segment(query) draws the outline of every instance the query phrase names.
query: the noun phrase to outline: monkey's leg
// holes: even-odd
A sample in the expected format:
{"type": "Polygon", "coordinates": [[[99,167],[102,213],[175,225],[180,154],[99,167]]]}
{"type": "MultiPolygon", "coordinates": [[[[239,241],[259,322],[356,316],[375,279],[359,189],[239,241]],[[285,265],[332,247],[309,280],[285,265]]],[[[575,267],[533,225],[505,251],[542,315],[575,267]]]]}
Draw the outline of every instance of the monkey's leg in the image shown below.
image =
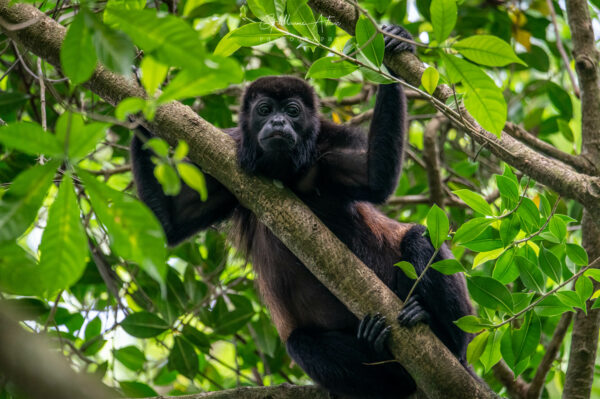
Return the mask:
{"type": "Polygon", "coordinates": [[[378,322],[382,319],[373,317],[372,321],[362,321],[359,333],[363,338],[359,339],[356,335],[348,331],[324,331],[305,329],[294,330],[287,341],[287,348],[290,355],[309,376],[320,385],[336,394],[354,398],[395,398],[404,397],[415,391],[415,383],[405,370],[396,362],[384,362],[392,356],[381,359],[381,355],[373,350],[373,345],[377,344],[383,340],[378,340],[379,334],[374,330],[383,331],[386,326],[378,322]],[[364,336],[373,338],[365,341],[364,336]]]}

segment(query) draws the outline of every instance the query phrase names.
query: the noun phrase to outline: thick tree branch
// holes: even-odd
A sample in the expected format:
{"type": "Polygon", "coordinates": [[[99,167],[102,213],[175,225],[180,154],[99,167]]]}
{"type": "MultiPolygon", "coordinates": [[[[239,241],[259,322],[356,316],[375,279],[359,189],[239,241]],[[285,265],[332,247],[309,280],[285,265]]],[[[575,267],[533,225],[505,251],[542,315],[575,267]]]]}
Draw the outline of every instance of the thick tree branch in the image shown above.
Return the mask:
{"type": "Polygon", "coordinates": [[[298,386],[285,383],[277,386],[255,387],[243,387],[219,391],[180,396],[161,396],[146,399],[314,399],[330,399],[331,397],[328,392],[316,386],[298,386]]]}
{"type": "MultiPolygon", "coordinates": [[[[600,225],[600,178],[588,176],[571,170],[561,162],[549,158],[531,149],[505,133],[499,138],[481,128],[473,118],[462,107],[460,111],[464,121],[473,128],[464,130],[477,142],[489,148],[492,153],[504,161],[551,188],[563,196],[576,199],[594,216],[594,220],[600,225]]],[[[310,0],[309,3],[314,10],[322,14],[348,32],[352,34],[359,15],[352,5],[342,0],[310,0]]],[[[386,65],[402,78],[414,86],[419,86],[425,66],[416,56],[408,52],[386,54],[385,59],[386,65]]],[[[434,93],[434,97],[443,102],[452,95],[452,89],[446,85],[439,85],[434,93]]],[[[582,55],[582,63],[588,64],[582,55]]],[[[577,3],[586,3],[582,0],[577,3]]]]}
{"type": "Polygon", "coordinates": [[[524,399],[528,388],[527,384],[520,376],[515,379],[514,373],[505,362],[504,360],[500,360],[492,369],[494,375],[499,382],[506,387],[508,395],[512,399],[524,399]]]}
{"type": "Polygon", "coordinates": [[[0,374],[8,378],[20,390],[32,399],[63,399],[67,398],[98,399],[116,398],[118,394],[105,386],[98,380],[87,374],[78,374],[72,370],[63,357],[57,353],[48,350],[48,343],[37,336],[28,333],[15,322],[15,316],[9,313],[4,309],[0,309],[0,374]]]}
{"type": "MultiPolygon", "coordinates": [[[[172,144],[182,139],[189,144],[191,159],[226,186],[238,199],[242,205],[251,210],[306,266],[312,273],[358,317],[379,312],[389,320],[395,320],[401,305],[400,300],[353,254],[328,230],[318,218],[287,189],[278,187],[266,179],[247,176],[237,166],[233,140],[197,115],[188,107],[174,101],[158,108],[154,120],[149,126],[155,133],[172,144]]],[[[414,378],[430,399],[441,398],[494,398],[495,394],[471,377],[458,361],[424,324],[408,330],[392,322],[390,350],[414,378]]],[[[59,68],[60,47],[66,29],[31,6],[19,3],[9,8],[9,0],[0,0],[0,17],[12,25],[33,19],[40,19],[37,23],[18,31],[5,31],[6,35],[59,68]]],[[[113,105],[130,96],[143,96],[142,91],[133,82],[99,67],[85,86],[113,105]]]]}
{"type": "MultiPolygon", "coordinates": [[[[572,38],[575,63],[581,92],[582,134],[582,155],[596,165],[600,165],[600,82],[598,74],[598,65],[600,58],[600,54],[595,45],[593,28],[587,0],[566,0],[568,20],[572,38]]],[[[578,310],[574,321],[569,360],[563,395],[564,399],[582,399],[589,398],[594,377],[594,371],[600,325],[600,309],[591,309],[588,301],[588,316],[578,310]]],[[[600,256],[600,229],[598,224],[598,216],[587,206],[583,215],[582,225],[583,245],[590,259],[600,256]]]]}

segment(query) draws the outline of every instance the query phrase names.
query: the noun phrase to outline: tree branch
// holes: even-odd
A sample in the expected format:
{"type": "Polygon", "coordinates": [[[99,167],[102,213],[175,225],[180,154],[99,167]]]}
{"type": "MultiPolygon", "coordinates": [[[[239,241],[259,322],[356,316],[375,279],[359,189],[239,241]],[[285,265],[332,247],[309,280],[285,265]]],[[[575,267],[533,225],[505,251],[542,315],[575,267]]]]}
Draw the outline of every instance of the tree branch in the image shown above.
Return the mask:
{"type": "MultiPolygon", "coordinates": [[[[574,58],[581,92],[582,134],[582,156],[590,160],[592,164],[599,165],[600,160],[600,86],[598,71],[598,63],[600,59],[600,55],[595,45],[594,34],[587,1],[583,0],[570,0],[566,2],[568,21],[572,37],[574,58]]],[[[594,377],[594,371],[600,325],[600,309],[590,309],[591,301],[587,303],[588,311],[587,315],[578,309],[574,321],[569,360],[563,394],[564,399],[582,399],[589,398],[594,377]]],[[[600,228],[598,222],[598,216],[587,206],[583,213],[582,226],[583,245],[588,253],[588,258],[600,257],[600,228]]],[[[597,283],[594,288],[599,288],[597,283]]]]}
{"type": "MultiPolygon", "coordinates": [[[[158,108],[153,122],[148,125],[150,129],[173,145],[179,140],[185,140],[190,146],[190,158],[222,183],[237,197],[241,204],[253,212],[306,266],[315,276],[359,318],[379,312],[389,320],[396,320],[401,301],[352,253],[334,236],[314,214],[287,189],[278,187],[270,180],[246,175],[238,167],[233,140],[193,112],[189,107],[174,101],[158,108]]],[[[451,353],[424,324],[407,330],[392,322],[389,349],[430,398],[495,398],[495,394],[470,376],[451,353]]],[[[13,24],[39,17],[39,22],[19,31],[4,31],[8,36],[58,68],[60,48],[66,29],[28,4],[16,4],[9,8],[9,0],[0,0],[0,17],[13,24]]],[[[85,86],[113,105],[130,96],[143,97],[143,90],[130,81],[99,66],[85,86]]]]}
{"type": "Polygon", "coordinates": [[[573,312],[567,312],[562,315],[555,329],[551,340],[546,349],[543,357],[532,380],[529,384],[526,397],[528,399],[536,399],[540,398],[547,374],[550,370],[552,365],[556,358],[572,320],[573,316],[573,312]]]}
{"type": "Polygon", "coordinates": [[[495,377],[502,385],[506,387],[509,397],[513,399],[524,399],[528,388],[527,384],[520,376],[515,379],[514,373],[505,362],[504,360],[500,360],[497,364],[493,366],[492,370],[495,377]]]}
{"type": "MultiPolygon", "coordinates": [[[[575,199],[582,203],[593,216],[595,221],[600,225],[600,178],[588,176],[571,170],[561,162],[549,158],[531,149],[505,133],[499,138],[481,128],[462,106],[460,112],[465,122],[473,128],[464,130],[477,142],[489,148],[492,153],[504,161],[551,188],[563,196],[575,199]]],[[[313,9],[325,16],[352,35],[358,17],[358,12],[352,5],[341,0],[310,0],[309,3],[313,9]]],[[[409,52],[385,54],[386,65],[409,84],[418,87],[421,82],[421,76],[425,69],[424,64],[413,54],[409,52]]],[[[452,89],[446,85],[438,85],[434,93],[434,97],[443,102],[452,95],[452,89]]],[[[584,0],[578,0],[583,4],[584,0]]],[[[597,112],[600,113],[600,107],[597,112]]]]}
{"type": "Polygon", "coordinates": [[[544,141],[539,139],[521,127],[508,121],[504,129],[508,134],[535,149],[574,168],[576,171],[590,175],[598,175],[599,171],[598,167],[600,167],[593,164],[587,158],[566,153],[562,151],[550,144],[544,141]]]}
{"type": "Polygon", "coordinates": [[[443,122],[446,118],[440,115],[433,118],[426,124],[423,139],[423,159],[426,165],[425,169],[427,174],[429,190],[430,204],[436,204],[443,208],[445,198],[443,182],[441,178],[440,162],[439,158],[440,150],[438,142],[438,134],[443,122]]]}

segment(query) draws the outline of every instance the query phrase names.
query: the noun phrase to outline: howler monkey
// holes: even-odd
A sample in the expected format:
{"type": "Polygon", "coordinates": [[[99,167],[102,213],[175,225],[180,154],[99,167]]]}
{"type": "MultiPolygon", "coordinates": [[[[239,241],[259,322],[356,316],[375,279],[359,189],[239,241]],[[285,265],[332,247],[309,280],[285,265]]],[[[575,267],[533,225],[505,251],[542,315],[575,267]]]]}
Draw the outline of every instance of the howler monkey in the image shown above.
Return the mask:
{"type": "MultiPolygon", "coordinates": [[[[246,172],[280,180],[297,194],[340,240],[369,267],[403,300],[413,283],[394,263],[407,261],[413,264],[418,273],[422,272],[434,251],[429,239],[423,236],[424,226],[399,223],[384,216],[372,204],[383,203],[396,187],[400,172],[406,123],[405,93],[399,84],[385,84],[379,86],[368,136],[358,129],[335,124],[322,118],[318,111],[319,101],[313,89],[303,80],[288,76],[262,77],[249,85],[243,96],[238,127],[227,131],[236,140],[239,165],[246,172]]],[[[359,320],[304,267],[302,263],[221,184],[210,176],[206,176],[208,199],[203,203],[196,192],[184,185],[177,196],[165,196],[154,176],[151,154],[135,136],[131,147],[134,176],[140,198],[153,210],[164,228],[169,244],[173,246],[196,232],[232,216],[234,242],[249,256],[256,271],[258,288],[290,355],[313,380],[332,392],[349,397],[398,398],[415,391],[415,382],[398,363],[368,364],[392,358],[384,344],[390,332],[381,316],[374,316],[359,320]]],[[[464,365],[468,336],[452,322],[472,312],[462,275],[445,276],[431,268],[418,285],[413,296],[399,313],[398,321],[407,327],[424,321],[464,365]]],[[[415,51],[407,42],[385,37],[386,51],[415,51]]],[[[392,26],[385,29],[392,34],[411,37],[402,27],[392,26]]],[[[451,257],[449,250],[444,247],[437,256],[440,260],[451,257]]]]}

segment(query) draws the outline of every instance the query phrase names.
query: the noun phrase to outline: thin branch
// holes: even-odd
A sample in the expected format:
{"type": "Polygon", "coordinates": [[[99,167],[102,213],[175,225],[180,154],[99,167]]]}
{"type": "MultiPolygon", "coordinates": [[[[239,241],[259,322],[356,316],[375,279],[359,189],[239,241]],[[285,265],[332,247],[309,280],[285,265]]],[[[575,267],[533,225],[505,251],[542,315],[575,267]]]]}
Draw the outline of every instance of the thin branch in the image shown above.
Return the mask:
{"type": "Polygon", "coordinates": [[[573,72],[570,66],[570,61],[562,43],[555,9],[552,0],[546,0],[547,5],[551,15],[552,23],[554,28],[557,47],[562,59],[564,66],[568,73],[573,89],[574,93],[578,99],[580,96],[580,91],[576,80],[573,72]]]}
{"type": "Polygon", "coordinates": [[[552,365],[556,358],[572,320],[573,316],[573,312],[567,312],[562,315],[554,331],[551,341],[545,349],[544,356],[540,362],[533,378],[528,387],[526,398],[529,399],[537,399],[540,397],[547,375],[550,370],[552,365]]]}
{"type": "Polygon", "coordinates": [[[583,157],[566,153],[560,150],[549,143],[539,139],[532,134],[521,127],[511,122],[506,122],[505,131],[513,137],[523,142],[532,148],[537,150],[572,167],[577,171],[591,175],[598,175],[599,171],[598,167],[593,165],[589,160],[583,157]]]}
{"type": "Polygon", "coordinates": [[[521,376],[515,378],[513,371],[509,367],[504,360],[500,360],[497,364],[493,366],[492,370],[495,377],[502,385],[506,387],[507,391],[509,397],[513,399],[524,399],[527,392],[528,386],[527,382],[523,380],[521,376]]]}
{"type": "Polygon", "coordinates": [[[532,309],[544,299],[549,296],[557,292],[568,284],[576,279],[588,270],[592,268],[598,268],[600,265],[600,257],[594,260],[593,262],[582,268],[576,273],[564,282],[558,285],[553,289],[542,295],[528,306],[514,315],[500,323],[493,326],[493,328],[498,328],[516,319],[525,313],[532,309]]]}
{"type": "Polygon", "coordinates": [[[433,253],[424,269],[420,274],[413,284],[406,297],[403,302],[406,304],[410,298],[420,281],[421,281],[433,263],[434,260],[439,252],[441,248],[441,246],[440,245],[433,253]]]}
{"type": "Polygon", "coordinates": [[[440,150],[438,142],[438,133],[445,119],[441,114],[433,118],[426,124],[423,139],[423,159],[426,164],[426,170],[429,188],[430,204],[436,204],[443,208],[445,195],[444,192],[444,185],[441,177],[440,162],[440,150]]]}

